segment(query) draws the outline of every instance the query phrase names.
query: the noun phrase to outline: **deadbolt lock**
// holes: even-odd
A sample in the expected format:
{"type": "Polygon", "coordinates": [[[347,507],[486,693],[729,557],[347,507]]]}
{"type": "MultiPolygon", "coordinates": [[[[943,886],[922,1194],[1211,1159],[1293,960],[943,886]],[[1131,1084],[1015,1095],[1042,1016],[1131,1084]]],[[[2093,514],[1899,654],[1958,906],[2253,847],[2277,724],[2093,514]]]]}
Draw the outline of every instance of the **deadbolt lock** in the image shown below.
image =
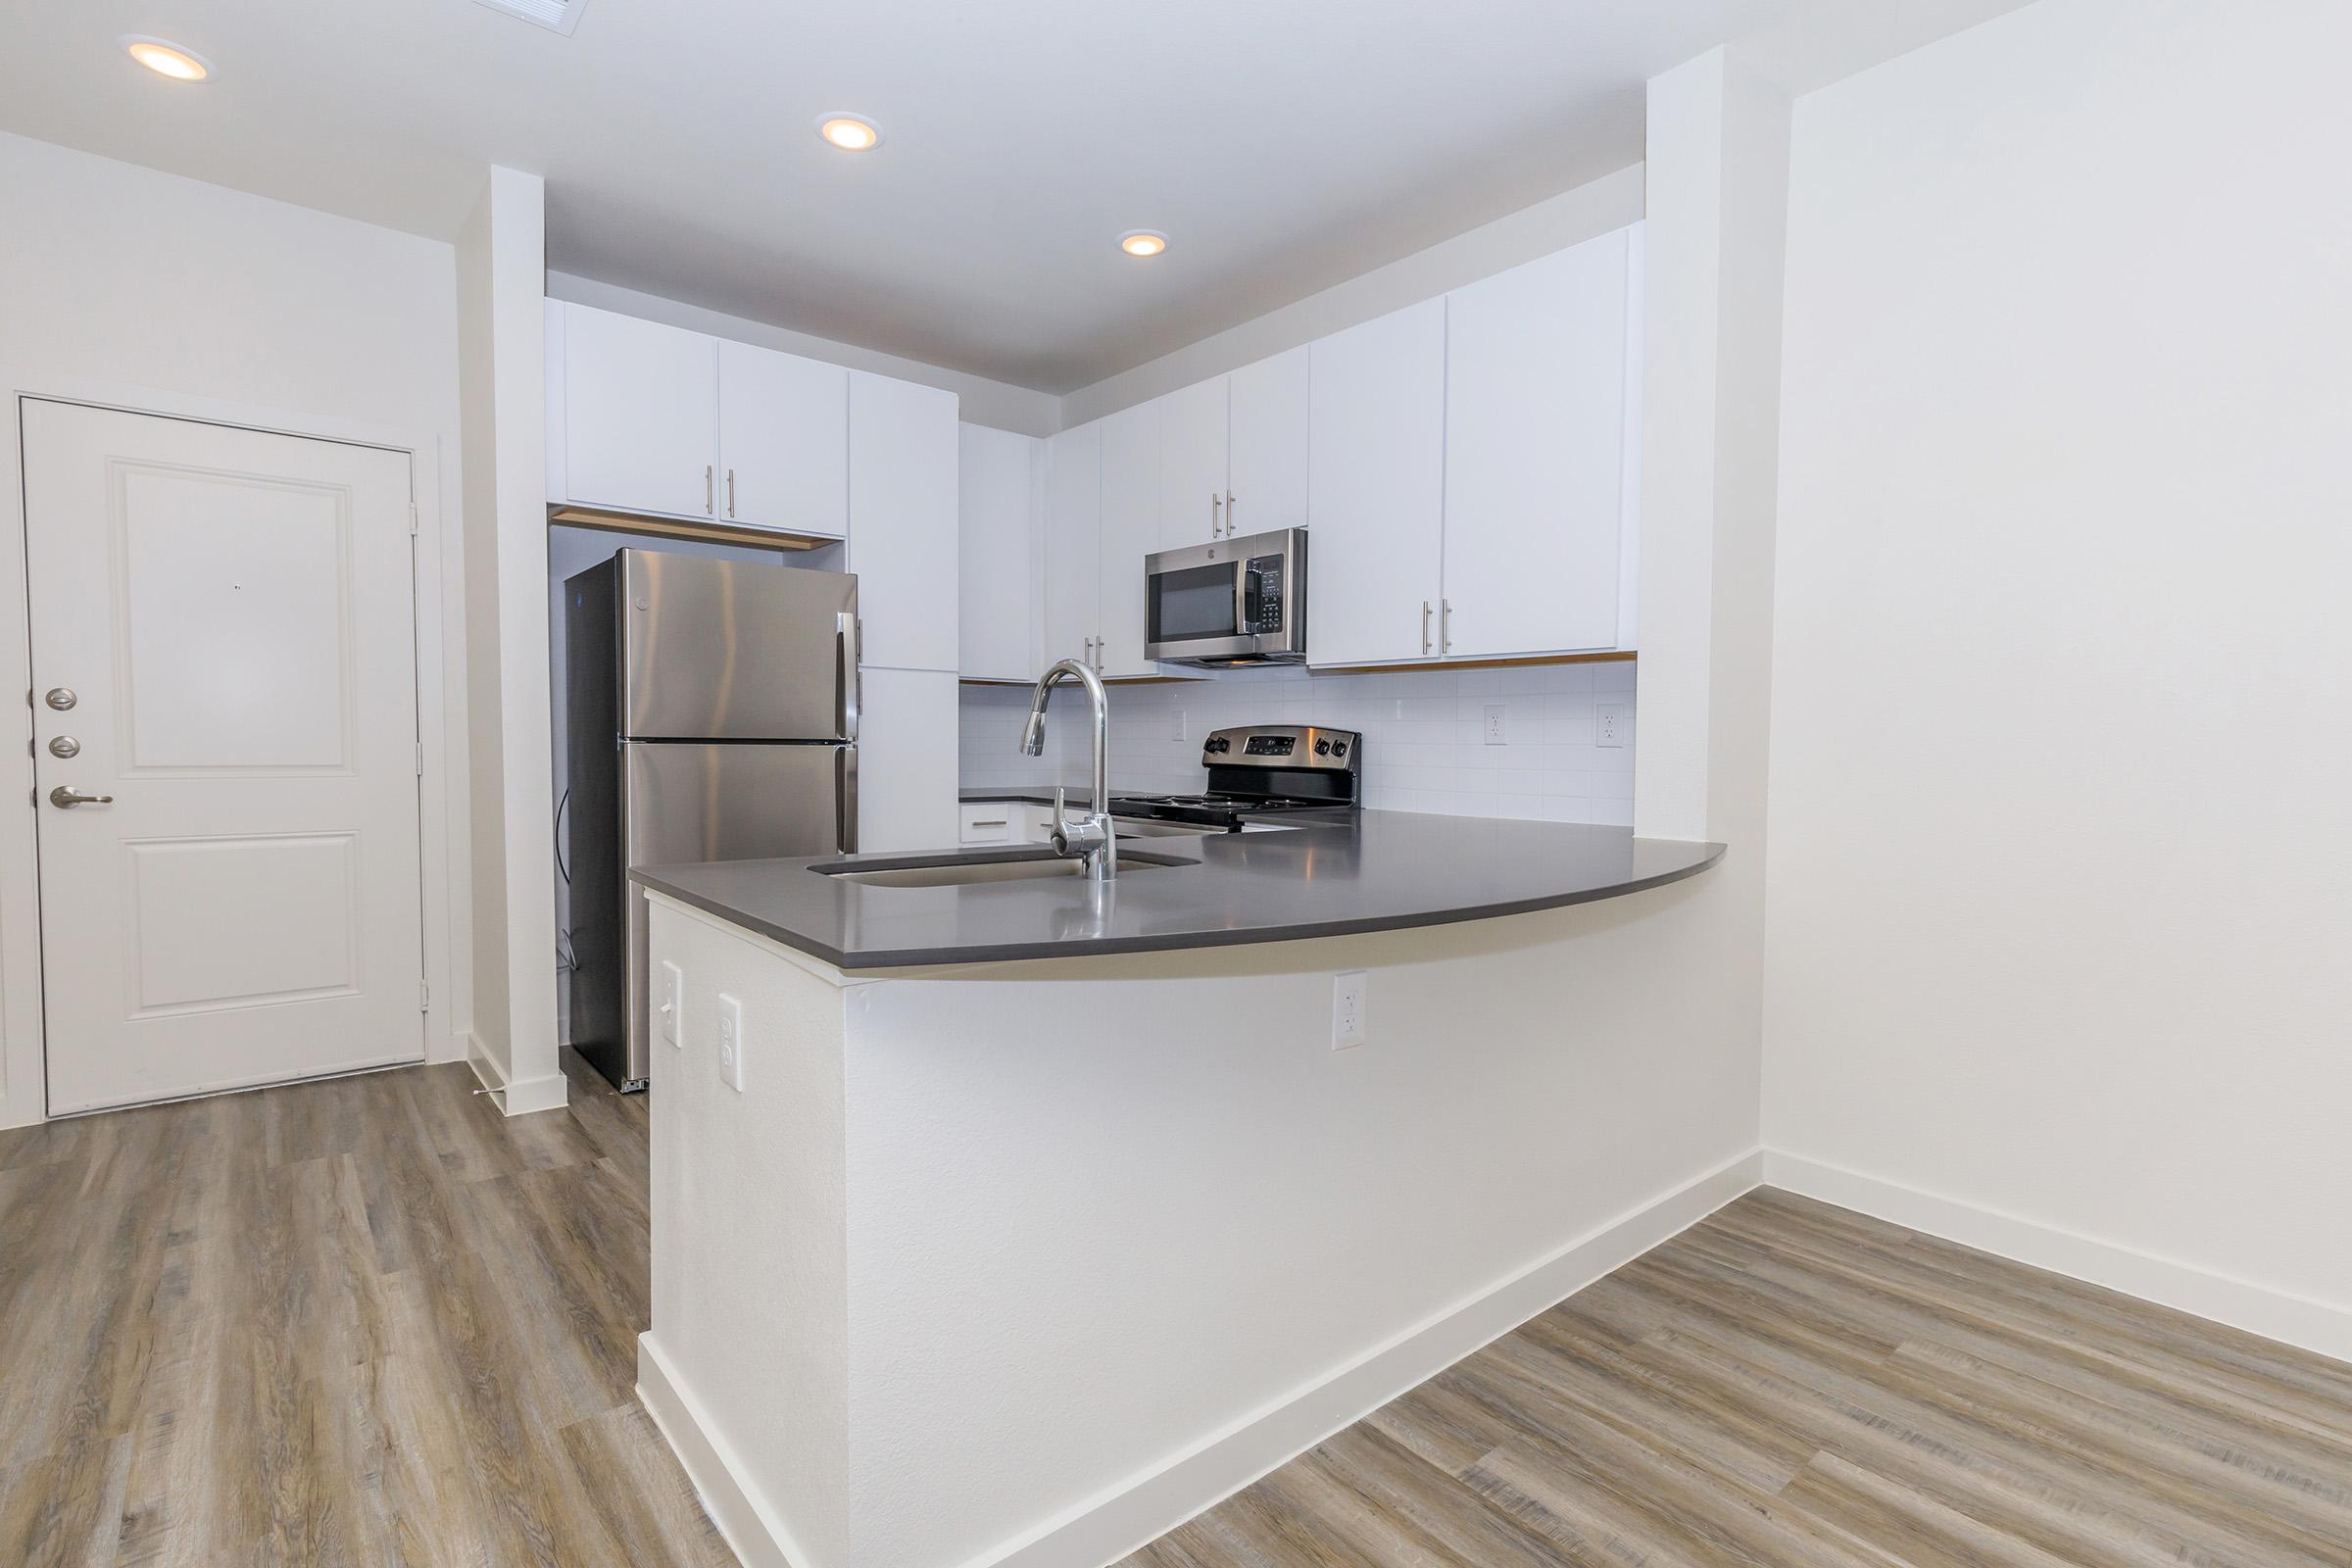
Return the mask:
{"type": "Polygon", "coordinates": [[[81,749],[79,742],[74,737],[62,735],[52,739],[48,744],[48,750],[54,756],[60,759],[71,759],[78,755],[81,749]]]}
{"type": "Polygon", "coordinates": [[[47,705],[54,710],[62,711],[74,709],[77,703],[77,696],[72,689],[60,686],[49,690],[44,699],[47,705]]]}

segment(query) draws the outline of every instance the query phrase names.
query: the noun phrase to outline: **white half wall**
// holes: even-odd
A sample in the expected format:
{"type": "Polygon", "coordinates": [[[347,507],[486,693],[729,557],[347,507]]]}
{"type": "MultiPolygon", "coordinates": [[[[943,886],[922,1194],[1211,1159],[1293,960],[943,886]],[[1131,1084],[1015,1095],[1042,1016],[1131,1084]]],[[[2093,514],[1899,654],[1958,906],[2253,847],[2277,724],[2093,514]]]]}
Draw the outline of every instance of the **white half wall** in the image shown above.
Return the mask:
{"type": "MultiPolygon", "coordinates": [[[[1794,124],[1773,703],[1764,1046],[1766,1144],[1859,1195],[1910,1194],[1934,1212],[1993,1217],[1960,1239],[2063,1238],[2038,1255],[2160,1261],[2214,1285],[2173,1288],[2155,1266],[2106,1277],[2201,1312],[2259,1292],[2351,1319],[2352,1017],[2352,621],[2342,602],[2352,575],[2352,238],[2343,197],[2352,127],[2340,68],[2352,54],[2352,8],[2294,0],[2045,0],[1802,99],[1794,124]]],[[[1644,648],[1644,760],[1661,747],[1644,648]]],[[[2244,1326],[2293,1334],[2291,1308],[2244,1326]]]]}
{"type": "Polygon", "coordinates": [[[457,240],[458,345],[465,428],[466,572],[471,754],[474,1028],[467,1058],[510,1115],[561,1105],[565,1094],[558,1054],[554,828],[547,530],[545,507],[544,280],[544,188],[539,176],[494,167],[457,240]]]}
{"type": "MultiPolygon", "coordinates": [[[[460,510],[456,287],[451,245],[17,136],[0,134],[0,388],[44,392],[344,438],[416,443],[426,529],[420,552],[420,710],[429,722],[424,818],[431,1054],[452,1055],[469,1021],[464,643],[457,538],[460,510]]],[[[9,981],[0,1005],[0,1126],[42,1116],[37,932],[29,814],[0,841],[0,948],[9,981]]],[[[22,558],[0,587],[0,639],[24,655],[22,558]]],[[[8,515],[17,508],[13,450],[4,464],[8,515]]]]}

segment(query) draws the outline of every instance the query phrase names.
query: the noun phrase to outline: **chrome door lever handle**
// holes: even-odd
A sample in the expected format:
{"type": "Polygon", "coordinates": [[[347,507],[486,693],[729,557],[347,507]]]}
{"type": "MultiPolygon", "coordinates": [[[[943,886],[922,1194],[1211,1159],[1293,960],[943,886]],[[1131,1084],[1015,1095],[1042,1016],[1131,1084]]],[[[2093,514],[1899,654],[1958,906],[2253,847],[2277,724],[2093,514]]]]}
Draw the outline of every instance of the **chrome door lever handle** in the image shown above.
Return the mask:
{"type": "Polygon", "coordinates": [[[50,792],[49,799],[54,808],[70,808],[84,805],[105,805],[114,803],[114,798],[111,794],[89,793],[60,784],[50,792]]]}

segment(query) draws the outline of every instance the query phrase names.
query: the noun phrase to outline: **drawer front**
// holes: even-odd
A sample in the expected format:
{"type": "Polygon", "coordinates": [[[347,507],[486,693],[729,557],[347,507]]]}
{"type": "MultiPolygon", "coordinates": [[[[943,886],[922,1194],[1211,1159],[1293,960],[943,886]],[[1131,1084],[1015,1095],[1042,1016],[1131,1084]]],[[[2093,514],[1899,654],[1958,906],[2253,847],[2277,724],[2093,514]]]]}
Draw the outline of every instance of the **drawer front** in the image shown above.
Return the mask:
{"type": "Polygon", "coordinates": [[[1025,841],[1025,813],[1021,804],[1014,802],[979,802],[962,804],[959,808],[959,842],[964,845],[978,845],[1015,843],[1025,841]]]}

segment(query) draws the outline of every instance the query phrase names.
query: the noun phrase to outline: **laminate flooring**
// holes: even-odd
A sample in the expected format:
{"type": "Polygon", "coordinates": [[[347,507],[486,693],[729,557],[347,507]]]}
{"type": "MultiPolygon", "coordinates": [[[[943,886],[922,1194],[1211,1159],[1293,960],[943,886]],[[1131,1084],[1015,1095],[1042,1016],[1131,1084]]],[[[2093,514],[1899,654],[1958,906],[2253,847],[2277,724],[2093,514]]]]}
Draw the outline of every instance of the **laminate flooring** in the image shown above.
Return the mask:
{"type": "Polygon", "coordinates": [[[634,1400],[636,1336],[649,1319],[646,1116],[567,1054],[568,1108],[506,1120],[462,1064],[411,1068],[84,1117],[0,1134],[0,1564],[341,1568],[717,1568],[734,1562],[650,1418],[634,1400]]]}
{"type": "Polygon", "coordinates": [[[1336,1568],[1340,1565],[1707,1568],[2281,1568],[2352,1564],[2352,1367],[1794,1196],[1761,1189],[1544,1314],[1130,1557],[1121,1568],[1336,1568]]]}

